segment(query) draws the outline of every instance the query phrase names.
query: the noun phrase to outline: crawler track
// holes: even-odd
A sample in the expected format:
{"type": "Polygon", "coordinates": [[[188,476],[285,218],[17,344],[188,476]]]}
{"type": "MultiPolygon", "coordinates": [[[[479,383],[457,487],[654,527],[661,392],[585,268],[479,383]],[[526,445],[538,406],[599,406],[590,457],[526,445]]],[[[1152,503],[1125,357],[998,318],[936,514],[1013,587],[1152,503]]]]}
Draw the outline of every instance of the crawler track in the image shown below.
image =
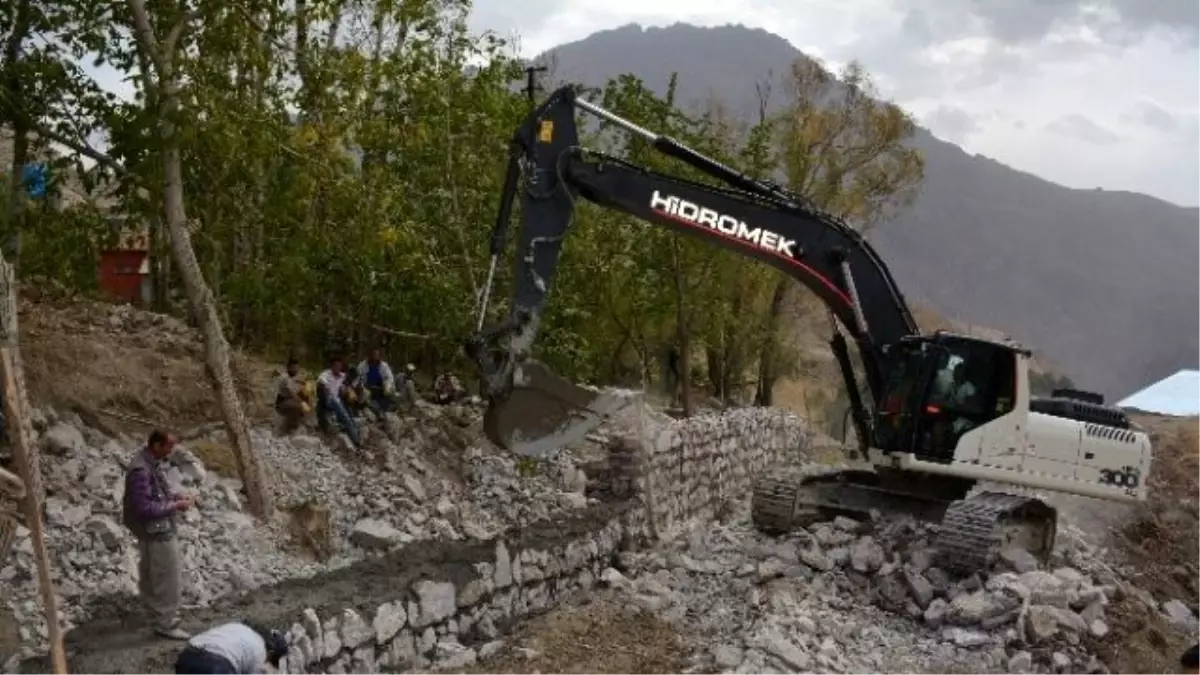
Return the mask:
{"type": "Polygon", "coordinates": [[[963,573],[990,568],[995,562],[1000,552],[1009,544],[1019,544],[1044,562],[1050,554],[1055,539],[1057,514],[1054,508],[1037,499],[1018,495],[994,492],[983,492],[955,502],[947,510],[941,525],[937,542],[943,567],[963,573]]]}
{"type": "Polygon", "coordinates": [[[874,510],[884,513],[905,513],[926,521],[940,524],[937,543],[944,568],[963,574],[989,569],[1006,546],[1018,544],[1044,561],[1049,555],[1055,538],[1056,510],[1038,499],[999,492],[981,492],[969,495],[973,482],[884,470],[878,471],[813,467],[771,469],[756,481],[752,498],[752,519],[758,530],[775,536],[838,515],[864,517],[874,510]]]}

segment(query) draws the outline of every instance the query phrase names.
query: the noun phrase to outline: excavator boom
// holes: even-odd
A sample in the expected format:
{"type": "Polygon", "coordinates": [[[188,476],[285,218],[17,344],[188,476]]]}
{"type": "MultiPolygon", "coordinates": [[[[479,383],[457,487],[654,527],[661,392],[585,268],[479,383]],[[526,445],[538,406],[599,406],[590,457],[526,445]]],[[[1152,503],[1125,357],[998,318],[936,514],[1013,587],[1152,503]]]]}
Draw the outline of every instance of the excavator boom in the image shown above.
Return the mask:
{"type": "MultiPolygon", "coordinates": [[[[528,356],[539,329],[545,302],[554,281],[561,249],[571,226],[575,204],[580,198],[707,241],[783,270],[818,295],[847,330],[857,345],[873,401],[883,386],[887,345],[917,333],[917,326],[892,277],[869,243],[852,228],[806,205],[803,200],[775,184],[749,176],[579,98],[569,86],[555,92],[525,120],[513,138],[504,194],[491,243],[492,271],[503,253],[513,204],[520,197],[521,225],[516,244],[512,300],[507,321],[497,328],[478,331],[467,347],[480,366],[489,403],[486,426],[492,441],[519,454],[540,455],[583,435],[628,400],[574,386],[528,356]],[[648,141],[656,150],[687,164],[725,185],[718,187],[656,172],[580,146],[576,123],[578,111],[590,113],[648,141]],[[497,349],[495,344],[505,338],[508,345],[497,349]]],[[[866,416],[839,332],[835,346],[862,426],[866,416]]],[[[492,274],[481,305],[478,326],[482,329],[492,274]]]]}

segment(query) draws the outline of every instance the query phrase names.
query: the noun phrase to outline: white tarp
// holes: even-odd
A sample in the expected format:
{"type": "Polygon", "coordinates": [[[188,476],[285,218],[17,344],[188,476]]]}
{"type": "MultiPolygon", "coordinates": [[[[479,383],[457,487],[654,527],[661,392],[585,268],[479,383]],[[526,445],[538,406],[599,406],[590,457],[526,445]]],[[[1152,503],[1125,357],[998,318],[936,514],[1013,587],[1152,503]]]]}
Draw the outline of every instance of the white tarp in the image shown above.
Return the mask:
{"type": "Polygon", "coordinates": [[[1128,407],[1161,414],[1183,416],[1200,415],[1200,370],[1182,370],[1135,393],[1118,403],[1119,407],[1128,407]]]}

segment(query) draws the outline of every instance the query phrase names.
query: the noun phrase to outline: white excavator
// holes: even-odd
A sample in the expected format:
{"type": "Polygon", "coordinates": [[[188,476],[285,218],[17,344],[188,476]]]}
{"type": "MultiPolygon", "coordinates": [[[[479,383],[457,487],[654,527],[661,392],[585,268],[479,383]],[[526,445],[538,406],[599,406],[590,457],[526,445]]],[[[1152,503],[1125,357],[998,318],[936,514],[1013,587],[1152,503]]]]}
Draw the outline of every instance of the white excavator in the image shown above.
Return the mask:
{"type": "Polygon", "coordinates": [[[514,134],[498,218],[491,239],[491,268],[467,351],[478,364],[488,405],[484,426],[491,441],[519,455],[540,456],[575,441],[629,401],[619,394],[575,386],[529,356],[578,198],[708,241],[778,268],[818,295],[835,318],[831,348],[840,366],[858,446],[847,448],[847,466],[800,476],[785,466],[757,478],[752,499],[753,520],[761,531],[780,533],[835,514],[903,511],[940,523],[937,545],[945,568],[965,573],[990,567],[1005,548],[1018,545],[1044,561],[1050,554],[1056,534],[1056,509],[1025,492],[1044,490],[1110,500],[1144,500],[1153,450],[1146,434],[1133,429],[1127,416],[1092,393],[1063,389],[1044,399],[1030,396],[1029,351],[1017,345],[940,331],[923,336],[887,267],[862,235],[776,184],[751,177],[582,99],[573,87],[563,87],[534,109],[514,134]],[[653,148],[722,182],[718,188],[650,170],[580,145],[575,115],[582,110],[646,140],[653,148]],[[522,222],[516,245],[512,297],[506,322],[485,329],[484,320],[496,265],[504,253],[513,203],[519,194],[522,222]],[[848,346],[852,340],[857,350],[867,397],[863,396],[848,346]],[[981,483],[1014,486],[1016,490],[979,489],[981,483]]]}

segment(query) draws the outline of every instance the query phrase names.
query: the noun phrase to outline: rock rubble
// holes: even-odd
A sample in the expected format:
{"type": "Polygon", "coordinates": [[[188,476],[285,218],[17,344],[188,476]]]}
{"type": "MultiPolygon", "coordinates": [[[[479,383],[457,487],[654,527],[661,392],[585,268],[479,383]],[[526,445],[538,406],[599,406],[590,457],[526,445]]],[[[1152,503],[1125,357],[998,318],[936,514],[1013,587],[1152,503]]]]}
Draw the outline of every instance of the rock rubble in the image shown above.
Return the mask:
{"type": "Polygon", "coordinates": [[[744,510],[728,524],[714,522],[694,527],[675,545],[662,550],[621,554],[619,568],[606,570],[600,578],[642,608],[657,612],[699,638],[708,648],[695,656],[694,670],[734,672],[1106,672],[1105,667],[1088,649],[1089,640],[1107,635],[1106,607],[1121,588],[1098,583],[1075,568],[1029,569],[1024,556],[1013,553],[1005,558],[1017,561],[985,577],[953,578],[935,564],[934,527],[902,517],[861,523],[848,518],[817,524],[778,540],[755,531],[744,510]]]}
{"type": "MultiPolygon", "coordinates": [[[[185,606],[205,606],[230,593],[242,592],[289,578],[301,578],[345,566],[368,555],[419,540],[483,539],[510,527],[562,516],[588,505],[581,491],[586,480],[575,467],[567,451],[527,476],[519,475],[514,461],[473,445],[458,449],[477,434],[479,406],[423,406],[407,417],[392,415],[367,429],[368,449],[358,454],[306,432],[281,438],[265,427],[251,429],[252,441],[266,463],[273,495],[281,511],[275,523],[260,524],[244,512],[241,482],[209,470],[191,448],[223,447],[222,431],[202,429],[188,436],[173,453],[167,478],[178,488],[197,496],[197,507],[181,515],[179,533],[185,568],[185,606]],[[300,547],[287,522],[288,510],[306,502],[320,504],[330,513],[331,550],[326,558],[316,559],[300,547]],[[463,459],[461,472],[454,472],[439,456],[457,454],[463,459]]],[[[142,441],[124,435],[113,439],[87,425],[76,415],[45,408],[33,414],[34,430],[43,451],[42,467],[47,493],[44,508],[48,547],[53,556],[62,617],[67,628],[87,620],[96,601],[136,593],[136,542],[121,523],[120,506],[125,466],[142,441]]],[[[12,556],[0,563],[0,581],[12,589],[5,599],[17,622],[26,653],[43,647],[47,634],[36,597],[29,531],[19,527],[12,556]]]]}
{"type": "MultiPolygon", "coordinates": [[[[409,553],[417,541],[457,542],[455,551],[541,523],[565,544],[490,555],[488,563],[446,562],[475,570],[469,576],[422,578],[397,587],[397,597],[343,598],[294,618],[289,634],[298,648],[292,672],[365,672],[384,666],[461,670],[496,652],[508,623],[597,582],[625,594],[631,604],[659,614],[704,645],[691,664],[694,671],[765,672],[1104,672],[1089,646],[1109,635],[1111,603],[1133,594],[1181,628],[1195,630],[1195,610],[1178,600],[1159,601],[1126,583],[1084,545],[1067,536],[1048,570],[1019,548],[1003,552],[1001,567],[989,574],[957,579],[938,566],[936,527],[902,517],[838,518],[774,539],[750,526],[745,496],[757,470],[808,450],[815,438],[802,420],[773,411],[740,410],[676,422],[654,419],[637,450],[619,430],[593,435],[591,446],[612,446],[607,502],[597,503],[594,470],[578,448],[537,463],[518,461],[479,442],[479,408],[472,405],[419,407],[368,426],[363,450],[303,433],[282,439],[263,427],[252,430],[253,442],[266,461],[276,502],[284,509],[279,522],[258,524],[243,512],[240,482],[222,476],[199,460],[222,442],[219,432],[190,434],[172,459],[171,480],[198,497],[198,508],[184,516],[180,534],[187,570],[187,603],[219,609],[222,597],[292,578],[302,578],[409,553]],[[302,550],[286,513],[297,504],[322,504],[329,515],[327,557],[316,560],[302,550]],[[623,515],[559,533],[558,528],[619,502],[623,515]]],[[[135,542],[118,522],[122,472],[139,440],[108,437],[73,416],[46,409],[35,416],[48,492],[45,514],[67,626],[87,620],[96,601],[134,592],[135,542]]],[[[46,637],[35,600],[28,533],[21,532],[13,555],[0,569],[28,652],[38,649],[46,637]]]]}

